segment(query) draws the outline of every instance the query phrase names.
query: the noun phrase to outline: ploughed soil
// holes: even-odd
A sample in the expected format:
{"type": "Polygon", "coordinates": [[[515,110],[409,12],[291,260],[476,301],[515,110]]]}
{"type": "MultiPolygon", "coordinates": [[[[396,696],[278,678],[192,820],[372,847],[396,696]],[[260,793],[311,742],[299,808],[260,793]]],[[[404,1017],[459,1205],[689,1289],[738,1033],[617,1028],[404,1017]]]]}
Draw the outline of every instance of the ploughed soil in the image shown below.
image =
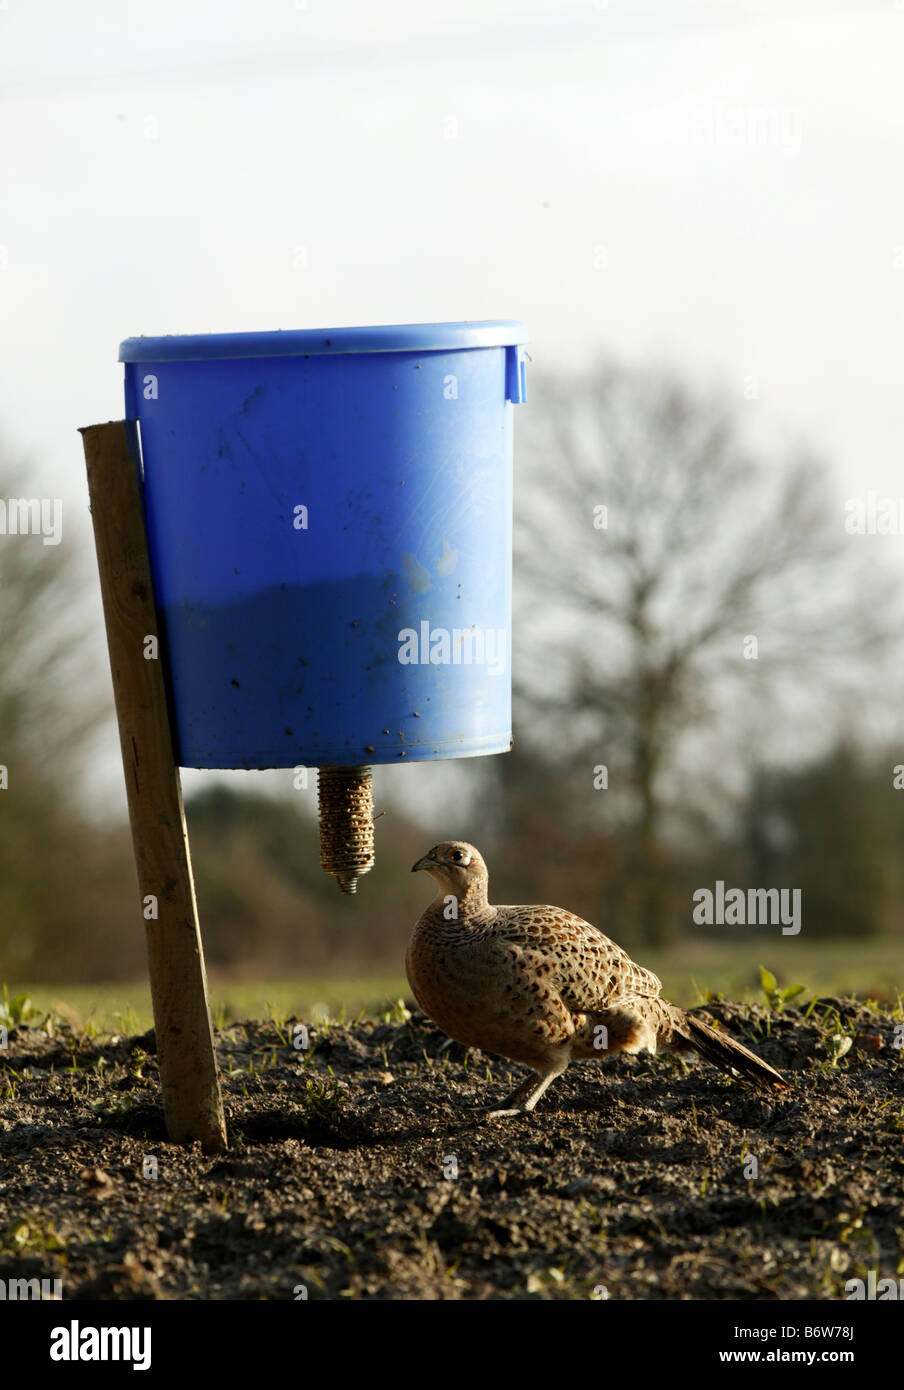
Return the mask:
{"type": "Polygon", "coordinates": [[[716,1299],[843,1299],[845,1281],[876,1269],[880,1278],[904,1273],[904,1034],[896,1018],[849,999],[825,999],[803,1010],[713,1001],[705,1012],[788,1075],[789,1093],[761,1093],[703,1063],[687,1069],[668,1057],[623,1058],[571,1066],[526,1118],[488,1120],[473,1106],[500,1102],[525,1074],[521,1069],[448,1041],[423,1015],[308,1027],[307,1049],[292,1046],[293,1021],[239,1023],[216,1034],[231,1147],[212,1157],[167,1143],[160,1110],[154,1036],[89,1038],[59,1024],[14,1027],[0,1056],[0,1278],[61,1278],[63,1299],[716,1299]]]}

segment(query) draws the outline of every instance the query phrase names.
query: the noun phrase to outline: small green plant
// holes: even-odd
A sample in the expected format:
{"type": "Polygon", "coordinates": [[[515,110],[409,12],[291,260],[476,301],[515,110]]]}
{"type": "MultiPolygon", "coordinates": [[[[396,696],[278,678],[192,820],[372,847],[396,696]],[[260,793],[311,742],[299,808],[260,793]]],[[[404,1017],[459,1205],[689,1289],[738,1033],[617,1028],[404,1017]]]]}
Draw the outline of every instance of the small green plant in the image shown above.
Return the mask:
{"type": "Polygon", "coordinates": [[[308,1078],[305,1084],[302,1102],[308,1116],[323,1119],[333,1119],[339,1114],[342,1102],[342,1091],[339,1083],[334,1080],[322,1080],[315,1078],[308,1078]]]}
{"type": "Polygon", "coordinates": [[[722,1002],[724,996],[719,992],[701,986],[698,982],[696,976],[691,976],[691,983],[697,1002],[702,1004],[722,1002]]]}
{"type": "Polygon", "coordinates": [[[141,1031],[138,1016],[133,1008],[128,1007],[123,1010],[114,1011],[112,1016],[116,1023],[118,1032],[127,1037],[136,1035],[141,1031]]]}
{"type": "Polygon", "coordinates": [[[278,1038],[283,1047],[288,1047],[290,1044],[287,1034],[286,1022],[285,1015],[277,1012],[272,1002],[267,998],[265,1005],[271,1022],[278,1038]]]}
{"type": "Polygon", "coordinates": [[[876,1238],[864,1221],[868,1208],[862,1207],[853,1212],[841,1211],[835,1218],[837,1225],[837,1238],[840,1243],[856,1246],[857,1250],[870,1252],[877,1249],[876,1238]]]}
{"type": "Polygon", "coordinates": [[[13,1255],[61,1251],[66,1249],[66,1241],[55,1229],[51,1223],[35,1216],[29,1216],[20,1219],[9,1226],[0,1234],[0,1251],[13,1255]]]}
{"type": "Polygon", "coordinates": [[[23,992],[10,1000],[7,985],[3,984],[3,1001],[0,1005],[0,1024],[9,1027],[17,1026],[24,1023],[38,1012],[33,1006],[30,997],[23,992]]]}
{"type": "Polygon", "coordinates": [[[411,1013],[403,999],[397,999],[389,1002],[379,1015],[380,1021],[385,1024],[394,1023],[405,1024],[411,1019],[411,1013]]]}
{"type": "Polygon", "coordinates": [[[147,1103],[146,1098],[140,1093],[111,1093],[107,1092],[103,1095],[87,1102],[89,1108],[99,1115],[118,1116],[125,1116],[143,1110],[147,1103]]]}
{"type": "Polygon", "coordinates": [[[833,1067],[850,1051],[853,1044],[853,1040],[849,1035],[833,1034],[830,1039],[829,1043],[831,1050],[831,1063],[833,1067]]]}
{"type": "Polygon", "coordinates": [[[850,1032],[846,1032],[841,1016],[832,1008],[822,1016],[822,1031],[825,1045],[828,1055],[820,1064],[822,1070],[834,1070],[852,1048],[854,1039],[850,1032]]]}
{"type": "Polygon", "coordinates": [[[765,1004],[770,1010],[779,1011],[791,999],[804,992],[806,986],[801,984],[788,986],[784,989],[779,989],[775,975],[761,964],[759,968],[761,985],[765,1004]]]}

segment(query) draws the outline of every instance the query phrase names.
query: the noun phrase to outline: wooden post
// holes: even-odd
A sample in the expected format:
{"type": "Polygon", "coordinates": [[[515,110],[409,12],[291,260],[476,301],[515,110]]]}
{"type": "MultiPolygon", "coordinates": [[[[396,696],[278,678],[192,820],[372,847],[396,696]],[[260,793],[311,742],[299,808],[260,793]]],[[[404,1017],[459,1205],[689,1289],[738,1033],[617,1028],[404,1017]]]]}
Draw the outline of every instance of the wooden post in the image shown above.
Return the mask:
{"type": "Polygon", "coordinates": [[[165,1120],[170,1140],[184,1144],[199,1139],[205,1152],[221,1152],[227,1144],[179,771],[175,759],[160,651],[146,658],[149,637],[159,638],[144,520],[137,442],[132,424],[120,421],[82,428],[97,555],[136,865],[145,921],[150,980],[165,1120]]]}

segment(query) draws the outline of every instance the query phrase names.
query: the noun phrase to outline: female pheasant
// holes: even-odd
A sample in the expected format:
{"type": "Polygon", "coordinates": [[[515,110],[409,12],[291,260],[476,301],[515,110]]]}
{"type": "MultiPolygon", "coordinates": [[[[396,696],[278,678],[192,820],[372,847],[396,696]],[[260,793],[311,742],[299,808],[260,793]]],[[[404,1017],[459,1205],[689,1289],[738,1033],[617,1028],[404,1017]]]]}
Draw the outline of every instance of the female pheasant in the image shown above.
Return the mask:
{"type": "Polygon", "coordinates": [[[667,1048],[680,1054],[696,1052],[725,1071],[735,1070],[754,1083],[776,1089],[788,1087],[779,1073],[741,1044],[725,1036],[660,997],[660,979],[634,963],[626,952],[597,928],[568,911],[552,906],[493,906],[488,901],[488,870],[479,852],[465,841],[440,842],[411,869],[428,871],[440,890],[415,927],[406,954],[406,973],[417,1003],[439,1028],[458,1041],[527,1065],[533,1073],[490,1117],[508,1117],[532,1111],[549,1084],[575,1059],[667,1048]]]}

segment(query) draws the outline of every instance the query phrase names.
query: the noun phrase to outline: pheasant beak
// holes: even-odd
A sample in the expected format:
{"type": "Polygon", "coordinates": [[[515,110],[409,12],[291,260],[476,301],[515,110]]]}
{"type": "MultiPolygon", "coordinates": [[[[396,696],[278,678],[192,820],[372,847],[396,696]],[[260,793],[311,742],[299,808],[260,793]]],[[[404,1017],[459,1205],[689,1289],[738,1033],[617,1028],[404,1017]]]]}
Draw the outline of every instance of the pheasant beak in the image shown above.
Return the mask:
{"type": "Polygon", "coordinates": [[[437,862],[429,853],[415,863],[412,867],[411,872],[415,872],[421,870],[429,870],[434,867],[437,867],[437,862]]]}

